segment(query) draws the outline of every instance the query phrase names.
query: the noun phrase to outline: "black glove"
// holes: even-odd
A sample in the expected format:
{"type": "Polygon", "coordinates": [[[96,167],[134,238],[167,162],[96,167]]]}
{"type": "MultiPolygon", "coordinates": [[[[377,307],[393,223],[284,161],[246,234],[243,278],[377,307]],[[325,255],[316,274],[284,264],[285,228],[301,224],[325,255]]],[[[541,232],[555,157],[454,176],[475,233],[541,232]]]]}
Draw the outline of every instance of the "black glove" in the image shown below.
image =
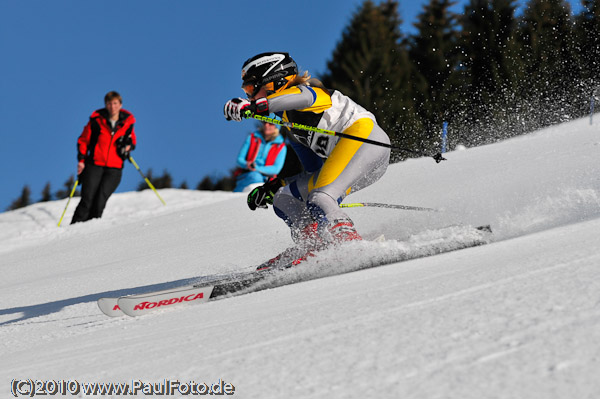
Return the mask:
{"type": "Polygon", "coordinates": [[[116,148],[118,156],[122,159],[125,160],[129,158],[130,152],[132,145],[132,141],[130,136],[122,136],[117,139],[116,144],[116,148]],[[127,146],[131,146],[129,150],[127,150],[127,146]]]}
{"type": "Polygon", "coordinates": [[[257,208],[268,208],[267,204],[272,206],[275,193],[282,187],[283,183],[280,179],[275,179],[266,183],[261,186],[255,188],[248,194],[247,201],[248,206],[253,212],[257,208]]]}
{"type": "Polygon", "coordinates": [[[269,106],[267,98],[260,98],[251,102],[252,112],[259,115],[268,115],[269,113],[269,106]]]}
{"type": "Polygon", "coordinates": [[[240,122],[242,119],[247,117],[245,112],[249,111],[253,114],[268,115],[268,100],[265,98],[261,98],[256,100],[250,101],[240,98],[234,98],[226,103],[224,107],[224,114],[226,119],[240,122]]]}

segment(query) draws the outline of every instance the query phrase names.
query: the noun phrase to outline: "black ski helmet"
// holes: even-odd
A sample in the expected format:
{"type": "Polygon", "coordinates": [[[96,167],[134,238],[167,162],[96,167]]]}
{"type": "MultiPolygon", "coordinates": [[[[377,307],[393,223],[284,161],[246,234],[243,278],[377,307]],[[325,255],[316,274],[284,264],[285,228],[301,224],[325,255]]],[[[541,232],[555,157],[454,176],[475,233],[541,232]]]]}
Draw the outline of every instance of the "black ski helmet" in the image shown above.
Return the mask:
{"type": "Polygon", "coordinates": [[[298,70],[296,62],[286,52],[265,52],[257,55],[245,61],[242,67],[242,78],[243,82],[242,87],[249,97],[253,97],[259,91],[261,87],[266,86],[267,92],[277,92],[284,89],[291,80],[298,75],[298,70]]]}

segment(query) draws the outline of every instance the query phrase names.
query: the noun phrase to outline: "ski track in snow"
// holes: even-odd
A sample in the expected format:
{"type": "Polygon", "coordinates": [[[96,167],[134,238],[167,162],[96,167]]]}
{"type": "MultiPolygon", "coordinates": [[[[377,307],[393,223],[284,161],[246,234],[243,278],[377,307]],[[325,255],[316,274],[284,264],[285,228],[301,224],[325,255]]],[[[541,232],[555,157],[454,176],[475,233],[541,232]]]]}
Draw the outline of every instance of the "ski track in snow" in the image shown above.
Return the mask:
{"type": "Polygon", "coordinates": [[[348,198],[345,202],[376,201],[443,209],[441,214],[368,208],[346,210],[366,239],[384,234],[388,241],[351,243],[338,250],[326,250],[300,268],[268,278],[250,292],[199,305],[175,308],[136,318],[104,316],[96,306],[96,299],[185,285],[211,275],[247,271],[292,244],[286,227],[269,211],[248,212],[243,194],[168,189],[160,191],[168,206],[163,206],[150,190],[111,196],[102,219],[68,226],[78,199],[72,199],[60,229],[56,225],[67,200],[35,204],[23,209],[0,214],[0,255],[2,303],[0,310],[0,350],[5,366],[0,372],[0,397],[8,397],[12,378],[75,379],[81,382],[153,382],[171,379],[212,383],[222,379],[236,386],[235,398],[264,398],[595,398],[600,397],[600,266],[600,126],[590,126],[586,118],[495,144],[446,154],[449,161],[437,165],[429,159],[411,160],[391,166],[380,182],[348,198]],[[424,257],[441,244],[454,248],[482,237],[471,226],[491,224],[494,234],[490,244],[424,257]],[[370,268],[373,264],[392,260],[402,262],[370,268]]]}

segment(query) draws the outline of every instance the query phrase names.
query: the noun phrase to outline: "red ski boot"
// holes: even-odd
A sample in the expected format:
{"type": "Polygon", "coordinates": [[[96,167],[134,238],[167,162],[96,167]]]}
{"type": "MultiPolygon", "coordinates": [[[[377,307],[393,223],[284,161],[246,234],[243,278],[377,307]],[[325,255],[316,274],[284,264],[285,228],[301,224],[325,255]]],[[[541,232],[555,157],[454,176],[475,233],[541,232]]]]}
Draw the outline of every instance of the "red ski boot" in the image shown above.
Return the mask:
{"type": "Polygon", "coordinates": [[[268,270],[275,267],[289,267],[299,264],[309,258],[315,256],[314,252],[324,247],[324,244],[317,232],[318,224],[315,222],[306,226],[301,230],[296,233],[292,232],[292,237],[297,245],[288,248],[276,256],[270,259],[257,267],[257,270],[268,270]]]}
{"type": "Polygon", "coordinates": [[[353,223],[350,219],[341,219],[333,221],[328,227],[328,230],[331,235],[332,241],[337,244],[350,241],[358,240],[362,240],[362,238],[356,230],[353,223]]]}

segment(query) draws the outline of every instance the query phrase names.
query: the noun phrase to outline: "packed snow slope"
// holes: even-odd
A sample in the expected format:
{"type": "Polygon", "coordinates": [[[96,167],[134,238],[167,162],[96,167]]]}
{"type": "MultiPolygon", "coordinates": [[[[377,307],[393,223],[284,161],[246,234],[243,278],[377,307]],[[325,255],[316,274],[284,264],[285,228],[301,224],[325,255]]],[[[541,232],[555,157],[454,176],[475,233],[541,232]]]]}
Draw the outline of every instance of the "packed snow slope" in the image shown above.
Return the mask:
{"type": "Polygon", "coordinates": [[[73,380],[80,382],[158,382],[166,379],[210,384],[221,380],[234,385],[236,398],[600,398],[600,126],[577,120],[492,145],[448,153],[441,165],[426,157],[392,165],[384,177],[374,185],[347,198],[345,202],[371,201],[438,208],[438,213],[360,207],[347,210],[366,239],[386,234],[386,243],[354,243],[325,257],[330,264],[306,263],[311,280],[201,304],[171,309],[136,318],[104,316],[95,305],[98,298],[171,287],[213,274],[249,269],[292,244],[287,229],[270,210],[248,211],[243,194],[163,189],[164,207],[150,190],[113,195],[102,219],[69,226],[78,199],[72,200],[61,228],[56,226],[67,200],[43,203],[0,214],[0,356],[0,397],[10,397],[12,379],[73,380]],[[492,225],[495,240],[488,245],[337,275],[331,269],[351,271],[347,264],[377,256],[381,250],[412,254],[422,240],[431,240],[437,229],[454,225],[492,225]]]}

